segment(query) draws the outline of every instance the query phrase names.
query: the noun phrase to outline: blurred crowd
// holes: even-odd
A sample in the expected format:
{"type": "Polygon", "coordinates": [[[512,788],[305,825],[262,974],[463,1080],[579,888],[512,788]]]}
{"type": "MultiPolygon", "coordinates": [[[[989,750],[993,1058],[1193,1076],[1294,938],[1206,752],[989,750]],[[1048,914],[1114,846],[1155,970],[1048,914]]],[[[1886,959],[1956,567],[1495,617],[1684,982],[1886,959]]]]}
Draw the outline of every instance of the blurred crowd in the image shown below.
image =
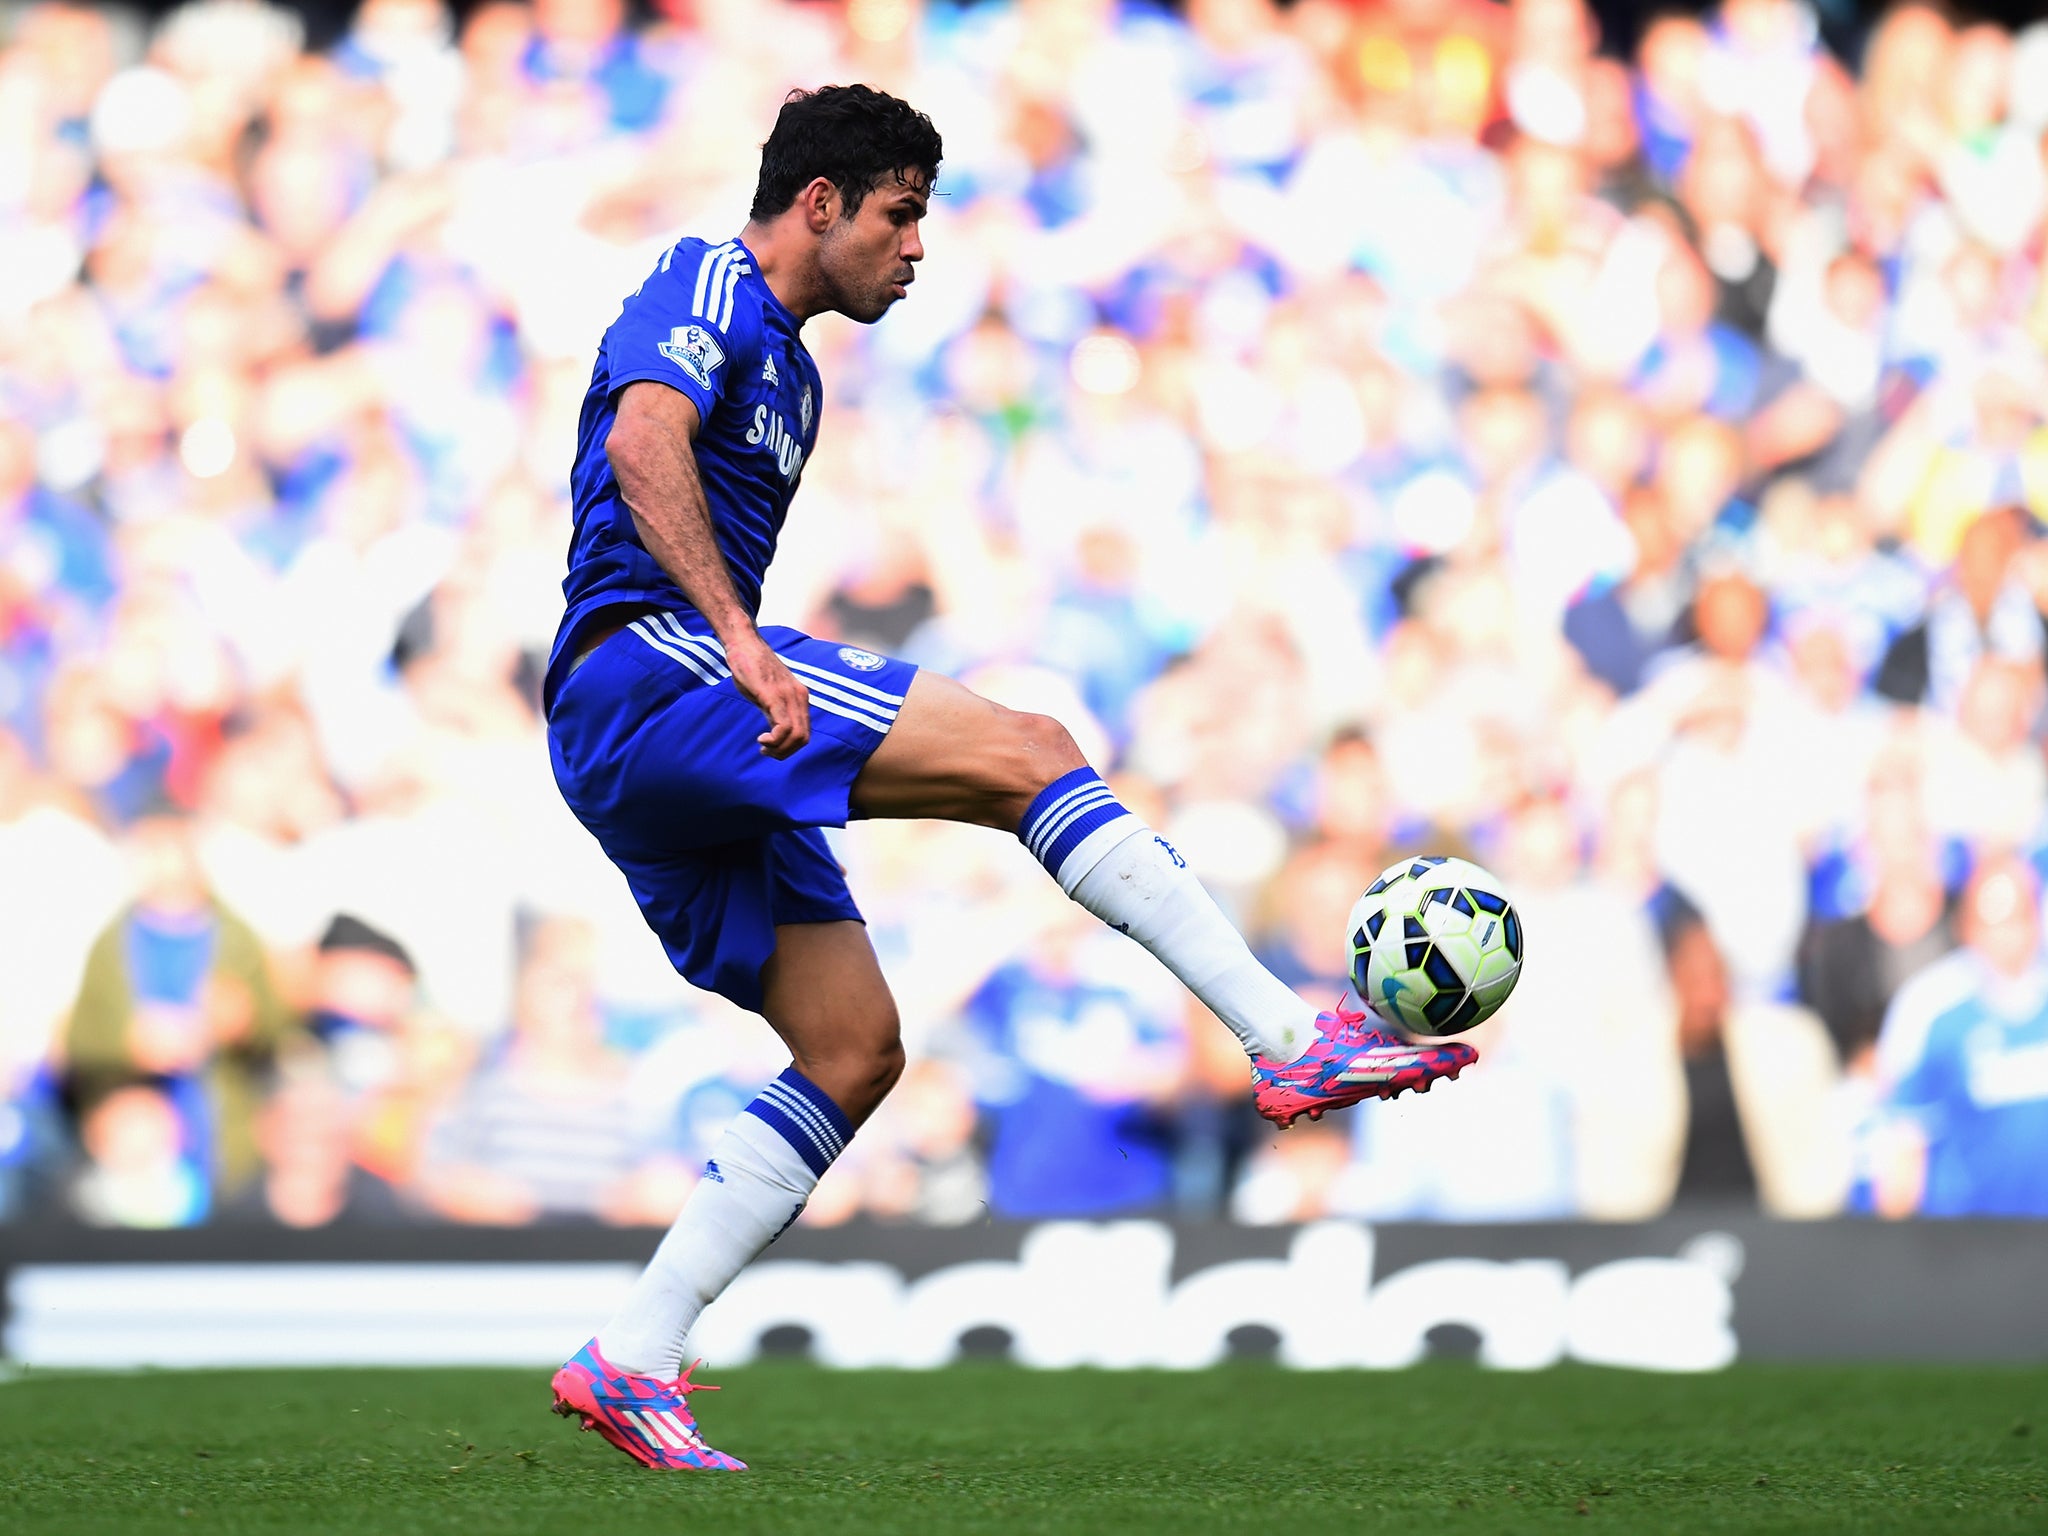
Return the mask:
{"type": "Polygon", "coordinates": [[[1526,976],[1455,1089],[1275,1135],[1250,1116],[1238,1047],[1146,954],[1071,907],[1012,839],[946,824],[860,824],[836,839],[904,1012],[910,1073],[812,1200],[809,1222],[1168,1212],[1248,1220],[1631,1218],[1692,1201],[1790,1214],[2048,1214],[2048,774],[2043,754],[2048,492],[2048,24],[2017,35],[1905,0],[1837,54],[1801,0],[1739,0],[1648,20],[1631,58],[1607,48],[1583,0],[990,0],[663,0],[638,20],[609,0],[365,0],[332,47],[264,0],[195,0],[161,16],[48,0],[0,10],[0,1213],[149,1227],[226,1222],[667,1220],[722,1125],[786,1059],[761,1022],[683,986],[549,780],[535,683],[558,616],[575,418],[600,332],[670,241],[742,225],[762,139],[787,88],[858,78],[917,102],[947,142],[916,295],[879,325],[809,324],[830,397],[763,614],[950,672],[1002,701],[1062,717],[1132,807],[1173,837],[1282,977],[1324,1006],[1344,987],[1350,903],[1398,855],[1463,852],[1507,878],[1531,936],[1526,976]]]}

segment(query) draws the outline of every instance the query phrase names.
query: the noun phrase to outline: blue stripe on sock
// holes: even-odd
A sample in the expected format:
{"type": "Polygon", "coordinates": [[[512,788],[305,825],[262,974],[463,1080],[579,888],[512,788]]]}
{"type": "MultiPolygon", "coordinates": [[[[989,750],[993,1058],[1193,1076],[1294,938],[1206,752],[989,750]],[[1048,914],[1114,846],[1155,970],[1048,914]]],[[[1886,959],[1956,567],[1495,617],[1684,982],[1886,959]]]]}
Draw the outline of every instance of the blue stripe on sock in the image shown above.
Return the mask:
{"type": "Polygon", "coordinates": [[[1094,770],[1083,767],[1061,777],[1036,795],[1019,829],[1020,838],[1056,880],[1066,859],[1083,839],[1103,825],[1128,814],[1094,770]]]}
{"type": "Polygon", "coordinates": [[[1018,828],[1018,836],[1028,847],[1034,844],[1040,823],[1048,811],[1074,791],[1092,783],[1100,783],[1100,776],[1091,768],[1084,766],[1067,773],[1040,791],[1030,804],[1018,828]]]}
{"type": "Polygon", "coordinates": [[[1115,803],[1114,796],[1107,786],[1098,781],[1070,793],[1051,807],[1040,817],[1028,845],[1036,857],[1043,858],[1056,838],[1079,816],[1102,805],[1115,803]]]}
{"type": "Polygon", "coordinates": [[[777,1106],[799,1123],[806,1126],[823,1147],[828,1155],[836,1157],[844,1148],[844,1138],[801,1096],[791,1091],[778,1081],[768,1085],[759,1097],[777,1106]]]}
{"type": "Polygon", "coordinates": [[[1042,856],[1044,865],[1057,878],[1064,862],[1086,837],[1103,826],[1131,814],[1118,802],[1112,798],[1074,819],[1062,829],[1042,856]]]}
{"type": "Polygon", "coordinates": [[[822,1177],[834,1159],[816,1132],[773,1103],[763,1098],[757,1098],[746,1106],[745,1112],[761,1120],[786,1141],[816,1176],[822,1177]]]}
{"type": "Polygon", "coordinates": [[[1034,799],[1021,824],[1018,836],[1057,880],[1067,857],[1093,832],[1129,814],[1092,768],[1083,767],[1068,773],[1041,791],[1034,799]]]}
{"type": "Polygon", "coordinates": [[[808,1102],[824,1119],[836,1136],[838,1147],[842,1150],[853,1134],[854,1129],[842,1110],[823,1090],[792,1066],[784,1071],[776,1081],[782,1086],[793,1091],[808,1102]]]}
{"type": "Polygon", "coordinates": [[[854,1130],[843,1112],[824,1091],[792,1066],[772,1082],[746,1108],[776,1131],[804,1158],[814,1173],[821,1175],[844,1149],[854,1130]]]}

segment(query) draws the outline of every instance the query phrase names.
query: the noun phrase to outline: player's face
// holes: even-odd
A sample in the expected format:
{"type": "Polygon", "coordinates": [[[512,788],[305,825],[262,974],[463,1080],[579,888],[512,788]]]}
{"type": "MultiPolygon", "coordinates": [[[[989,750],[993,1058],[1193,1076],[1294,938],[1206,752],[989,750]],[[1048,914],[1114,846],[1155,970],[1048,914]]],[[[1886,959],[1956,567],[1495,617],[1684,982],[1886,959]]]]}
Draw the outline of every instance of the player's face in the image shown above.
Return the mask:
{"type": "Polygon", "coordinates": [[[907,293],[907,287],[914,279],[914,264],[924,259],[919,227],[928,203],[929,189],[917,171],[905,171],[900,178],[887,178],[862,201],[856,213],[833,222],[818,248],[820,266],[834,293],[833,308],[861,323],[873,323],[907,293]]]}

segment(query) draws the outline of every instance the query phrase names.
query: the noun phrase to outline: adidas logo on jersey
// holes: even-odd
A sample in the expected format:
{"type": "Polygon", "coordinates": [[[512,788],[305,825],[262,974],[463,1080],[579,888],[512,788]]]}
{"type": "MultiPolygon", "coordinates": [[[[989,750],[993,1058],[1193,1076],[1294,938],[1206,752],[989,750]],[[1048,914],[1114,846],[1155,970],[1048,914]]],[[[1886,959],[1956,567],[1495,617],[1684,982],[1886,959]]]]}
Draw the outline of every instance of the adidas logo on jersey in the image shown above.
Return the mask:
{"type": "Polygon", "coordinates": [[[804,450],[800,439],[789,433],[780,414],[764,404],[756,407],[753,423],[745,434],[745,441],[752,445],[766,444],[785,480],[794,483],[801,471],[804,460],[804,450]]]}
{"type": "Polygon", "coordinates": [[[772,386],[779,386],[780,381],[775,359],[771,354],[764,357],[761,377],[762,381],[772,386]]]}

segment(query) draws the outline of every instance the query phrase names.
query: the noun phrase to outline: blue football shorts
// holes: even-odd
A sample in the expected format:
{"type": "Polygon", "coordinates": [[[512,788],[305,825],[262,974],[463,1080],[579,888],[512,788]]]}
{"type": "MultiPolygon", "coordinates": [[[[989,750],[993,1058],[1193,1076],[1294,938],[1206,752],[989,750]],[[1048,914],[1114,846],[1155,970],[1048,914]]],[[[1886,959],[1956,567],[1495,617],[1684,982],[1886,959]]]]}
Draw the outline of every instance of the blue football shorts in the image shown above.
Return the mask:
{"type": "Polygon", "coordinates": [[[811,740],[786,760],[764,756],[756,739],[767,727],[764,713],[737,691],[717,640],[699,614],[662,612],[645,615],[601,642],[559,683],[547,734],[555,778],[570,807],[621,871],[674,966],[690,982],[756,1012],[762,1007],[761,973],[780,925],[862,919],[819,827],[846,824],[852,783],[894,722],[916,671],[915,665],[775,626],[763,627],[762,635],[809,690],[811,740]]]}

